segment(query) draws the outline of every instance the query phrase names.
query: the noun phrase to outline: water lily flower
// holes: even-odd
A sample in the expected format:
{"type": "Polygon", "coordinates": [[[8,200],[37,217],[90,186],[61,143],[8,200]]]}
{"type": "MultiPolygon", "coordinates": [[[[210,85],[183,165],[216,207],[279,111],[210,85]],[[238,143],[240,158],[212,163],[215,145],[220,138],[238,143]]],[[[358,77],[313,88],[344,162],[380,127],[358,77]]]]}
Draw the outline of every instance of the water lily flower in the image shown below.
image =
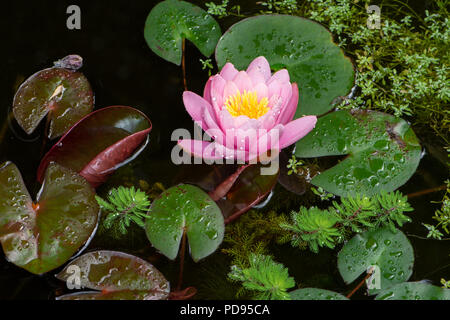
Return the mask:
{"type": "Polygon", "coordinates": [[[310,132],[315,126],[317,120],[316,116],[306,116],[293,120],[297,107],[299,95],[299,91],[296,83],[291,83],[288,71],[284,69],[278,71],[272,75],[269,62],[262,56],[253,60],[245,71],[238,71],[232,63],[227,63],[223,68],[220,73],[210,77],[204,89],[203,98],[192,91],[184,91],[183,98],[185,108],[192,118],[214,141],[205,141],[185,139],[177,141],[180,147],[184,150],[197,157],[210,160],[225,159],[235,159],[248,162],[254,160],[269,151],[277,153],[282,149],[296,142],[310,132]]]}

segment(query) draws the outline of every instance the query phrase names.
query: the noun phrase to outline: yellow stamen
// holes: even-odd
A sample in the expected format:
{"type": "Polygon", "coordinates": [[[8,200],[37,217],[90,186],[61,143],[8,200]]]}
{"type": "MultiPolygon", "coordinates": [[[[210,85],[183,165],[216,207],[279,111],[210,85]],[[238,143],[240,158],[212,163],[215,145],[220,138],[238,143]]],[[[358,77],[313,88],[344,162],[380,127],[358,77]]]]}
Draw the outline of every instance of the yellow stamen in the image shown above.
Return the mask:
{"type": "Polygon", "coordinates": [[[269,102],[267,98],[263,98],[258,102],[257,92],[249,92],[245,91],[242,95],[239,91],[237,94],[228,97],[225,103],[225,107],[233,117],[237,117],[243,115],[250,117],[248,118],[256,119],[266,114],[269,110],[268,104],[269,102]]]}

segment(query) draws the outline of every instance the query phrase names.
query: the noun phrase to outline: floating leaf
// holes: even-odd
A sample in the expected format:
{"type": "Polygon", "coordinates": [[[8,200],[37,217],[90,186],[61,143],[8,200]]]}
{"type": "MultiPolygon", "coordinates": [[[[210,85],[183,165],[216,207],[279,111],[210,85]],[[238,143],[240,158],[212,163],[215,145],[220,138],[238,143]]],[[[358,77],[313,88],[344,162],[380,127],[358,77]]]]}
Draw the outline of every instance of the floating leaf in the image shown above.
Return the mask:
{"type": "Polygon", "coordinates": [[[428,283],[424,282],[406,282],[404,283],[398,284],[385,290],[383,290],[376,296],[376,300],[450,300],[450,289],[445,289],[440,287],[434,286],[428,283]]]}
{"type": "Polygon", "coordinates": [[[220,210],[216,203],[203,191],[197,187],[185,184],[170,188],[161,194],[157,199],[153,201],[145,227],[148,238],[154,247],[155,247],[171,260],[175,259],[178,253],[183,234],[186,233],[190,248],[190,253],[194,261],[198,261],[214,252],[222,242],[224,234],[224,221],[220,210]]]}
{"type": "MultiPolygon", "coordinates": [[[[275,187],[278,177],[278,171],[274,174],[268,174],[262,175],[261,170],[262,166],[258,164],[247,167],[241,174],[225,197],[216,201],[220,208],[225,219],[225,223],[229,223],[262,201],[271,191],[275,187]]],[[[195,165],[183,170],[183,176],[178,179],[184,182],[197,185],[209,192],[222,182],[228,177],[236,171],[236,166],[230,165],[195,165]]]]}
{"type": "Polygon", "coordinates": [[[36,204],[33,203],[23,181],[20,172],[14,164],[7,162],[0,169],[0,228],[0,239],[5,255],[10,262],[35,274],[42,274],[60,266],[76,253],[78,249],[90,239],[97,225],[99,210],[92,187],[79,175],[54,163],[50,164],[46,172],[42,188],[38,195],[36,204]]]}
{"type": "Polygon", "coordinates": [[[103,250],[87,253],[70,262],[56,277],[61,280],[73,285],[79,280],[78,284],[82,288],[87,288],[102,291],[100,292],[79,292],[58,297],[58,300],[159,300],[168,298],[170,290],[169,282],[165,278],[153,265],[137,257],[121,252],[103,250]]]}
{"type": "Polygon", "coordinates": [[[346,111],[342,110],[327,115],[318,119],[315,129],[303,139],[296,143],[295,156],[300,157],[313,157],[343,155],[348,155],[345,159],[333,167],[314,177],[311,183],[339,196],[353,196],[357,194],[374,195],[383,190],[387,192],[393,191],[405,183],[414,173],[420,161],[421,149],[418,139],[406,121],[384,113],[364,110],[346,111]]]}
{"type": "Polygon", "coordinates": [[[286,15],[261,15],[242,20],[231,27],[222,37],[219,41],[216,50],[216,62],[221,69],[227,62],[231,62],[239,70],[245,69],[253,59],[259,56],[263,56],[267,59],[274,70],[285,68],[289,71],[291,81],[298,84],[300,94],[298,107],[295,118],[305,115],[319,115],[331,110],[335,99],[348,94],[354,83],[354,72],[352,63],[344,54],[342,50],[333,42],[331,33],[320,24],[304,18],[286,15]]]}
{"type": "Polygon", "coordinates": [[[48,139],[53,139],[62,135],[79,120],[92,111],[94,102],[93,92],[88,81],[82,73],[69,69],[57,67],[41,70],[30,77],[20,86],[14,98],[13,105],[13,111],[15,118],[21,127],[29,134],[33,132],[45,116],[49,117],[48,139]]]}
{"type": "Polygon", "coordinates": [[[42,181],[43,173],[50,162],[56,162],[79,173],[95,187],[104,182],[111,173],[129,160],[134,158],[142,151],[146,144],[146,140],[151,129],[151,122],[143,113],[131,107],[119,106],[112,106],[95,111],[78,122],[55,144],[42,160],[37,173],[38,181],[42,181]]]}
{"type": "Polygon", "coordinates": [[[205,56],[209,57],[214,51],[216,45],[221,35],[220,25],[204,10],[188,2],[175,0],[167,0],[159,3],[152,9],[145,22],[144,37],[152,51],[164,59],[177,65],[181,65],[182,53],[182,40],[185,38],[191,41],[200,51],[205,56]]]}
{"type": "Polygon", "coordinates": [[[302,288],[304,289],[299,289],[292,291],[289,293],[292,300],[349,300],[348,298],[338,293],[331,291],[322,289],[314,288],[302,288]]]}
{"type": "Polygon", "coordinates": [[[354,281],[371,267],[373,267],[372,283],[369,289],[369,294],[375,294],[381,289],[385,289],[408,280],[412,273],[414,258],[413,249],[407,237],[398,229],[394,234],[390,228],[387,227],[366,232],[362,234],[358,234],[346,243],[338,255],[338,268],[341,275],[347,284],[354,281]]]}

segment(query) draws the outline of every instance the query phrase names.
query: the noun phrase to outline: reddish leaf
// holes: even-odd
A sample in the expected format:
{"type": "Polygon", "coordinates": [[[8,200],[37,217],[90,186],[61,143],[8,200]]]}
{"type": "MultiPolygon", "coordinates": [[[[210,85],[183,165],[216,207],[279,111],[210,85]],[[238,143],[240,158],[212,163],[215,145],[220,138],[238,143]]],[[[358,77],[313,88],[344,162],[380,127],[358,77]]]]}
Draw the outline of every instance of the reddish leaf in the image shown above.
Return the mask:
{"type": "Polygon", "coordinates": [[[72,126],[83,117],[91,112],[93,108],[94,100],[93,93],[89,83],[82,73],[75,71],[69,62],[64,63],[64,59],[72,57],[70,61],[74,60],[73,57],[78,57],[81,61],[81,57],[75,56],[69,56],[55,63],[55,67],[42,70],[29,77],[19,88],[14,98],[13,105],[13,111],[15,118],[21,127],[29,134],[33,132],[47,114],[49,118],[48,138],[53,139],[62,135],[72,126]]]}
{"type": "Polygon", "coordinates": [[[77,275],[80,287],[101,291],[79,292],[58,297],[58,300],[156,300],[167,299],[170,291],[170,285],[161,272],[157,270],[154,266],[146,261],[134,256],[120,252],[103,250],[87,253],[71,261],[56,277],[61,280],[69,283],[77,275]]]}
{"type": "MultiPolygon", "coordinates": [[[[255,164],[248,167],[241,173],[230,190],[225,197],[216,201],[221,210],[225,220],[225,223],[229,223],[262,201],[276,185],[278,177],[278,173],[271,175],[261,175],[261,165],[255,164]]],[[[238,168],[238,166],[230,165],[191,165],[183,171],[182,175],[178,177],[177,181],[194,184],[200,186],[208,192],[213,190],[231,176],[238,168]]]]}
{"type": "Polygon", "coordinates": [[[48,164],[53,161],[78,172],[90,182],[92,186],[96,187],[103,183],[112,172],[140,153],[146,144],[146,140],[151,129],[151,122],[143,113],[133,108],[124,106],[112,106],[95,111],[79,121],[61,138],[43,158],[39,167],[37,177],[40,182],[48,164]]]}

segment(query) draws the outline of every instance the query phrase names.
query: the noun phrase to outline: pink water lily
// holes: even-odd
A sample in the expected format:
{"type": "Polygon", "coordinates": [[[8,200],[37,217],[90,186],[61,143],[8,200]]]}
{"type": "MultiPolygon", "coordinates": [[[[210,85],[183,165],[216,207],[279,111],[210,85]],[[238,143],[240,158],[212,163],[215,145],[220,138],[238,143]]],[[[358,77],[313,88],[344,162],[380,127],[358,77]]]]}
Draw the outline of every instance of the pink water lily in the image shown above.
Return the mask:
{"type": "Polygon", "coordinates": [[[204,89],[203,97],[189,91],[183,92],[183,99],[186,110],[197,124],[202,128],[213,141],[205,141],[185,139],[177,142],[183,149],[197,157],[210,160],[225,158],[232,158],[245,161],[253,160],[270,150],[278,152],[282,149],[296,142],[310,132],[315,126],[317,120],[315,116],[306,116],[293,120],[297,107],[299,95],[299,91],[296,83],[291,83],[288,71],[284,69],[278,71],[272,75],[269,62],[262,56],[253,60],[245,71],[238,71],[232,63],[227,63],[219,74],[210,77],[204,89]]]}

